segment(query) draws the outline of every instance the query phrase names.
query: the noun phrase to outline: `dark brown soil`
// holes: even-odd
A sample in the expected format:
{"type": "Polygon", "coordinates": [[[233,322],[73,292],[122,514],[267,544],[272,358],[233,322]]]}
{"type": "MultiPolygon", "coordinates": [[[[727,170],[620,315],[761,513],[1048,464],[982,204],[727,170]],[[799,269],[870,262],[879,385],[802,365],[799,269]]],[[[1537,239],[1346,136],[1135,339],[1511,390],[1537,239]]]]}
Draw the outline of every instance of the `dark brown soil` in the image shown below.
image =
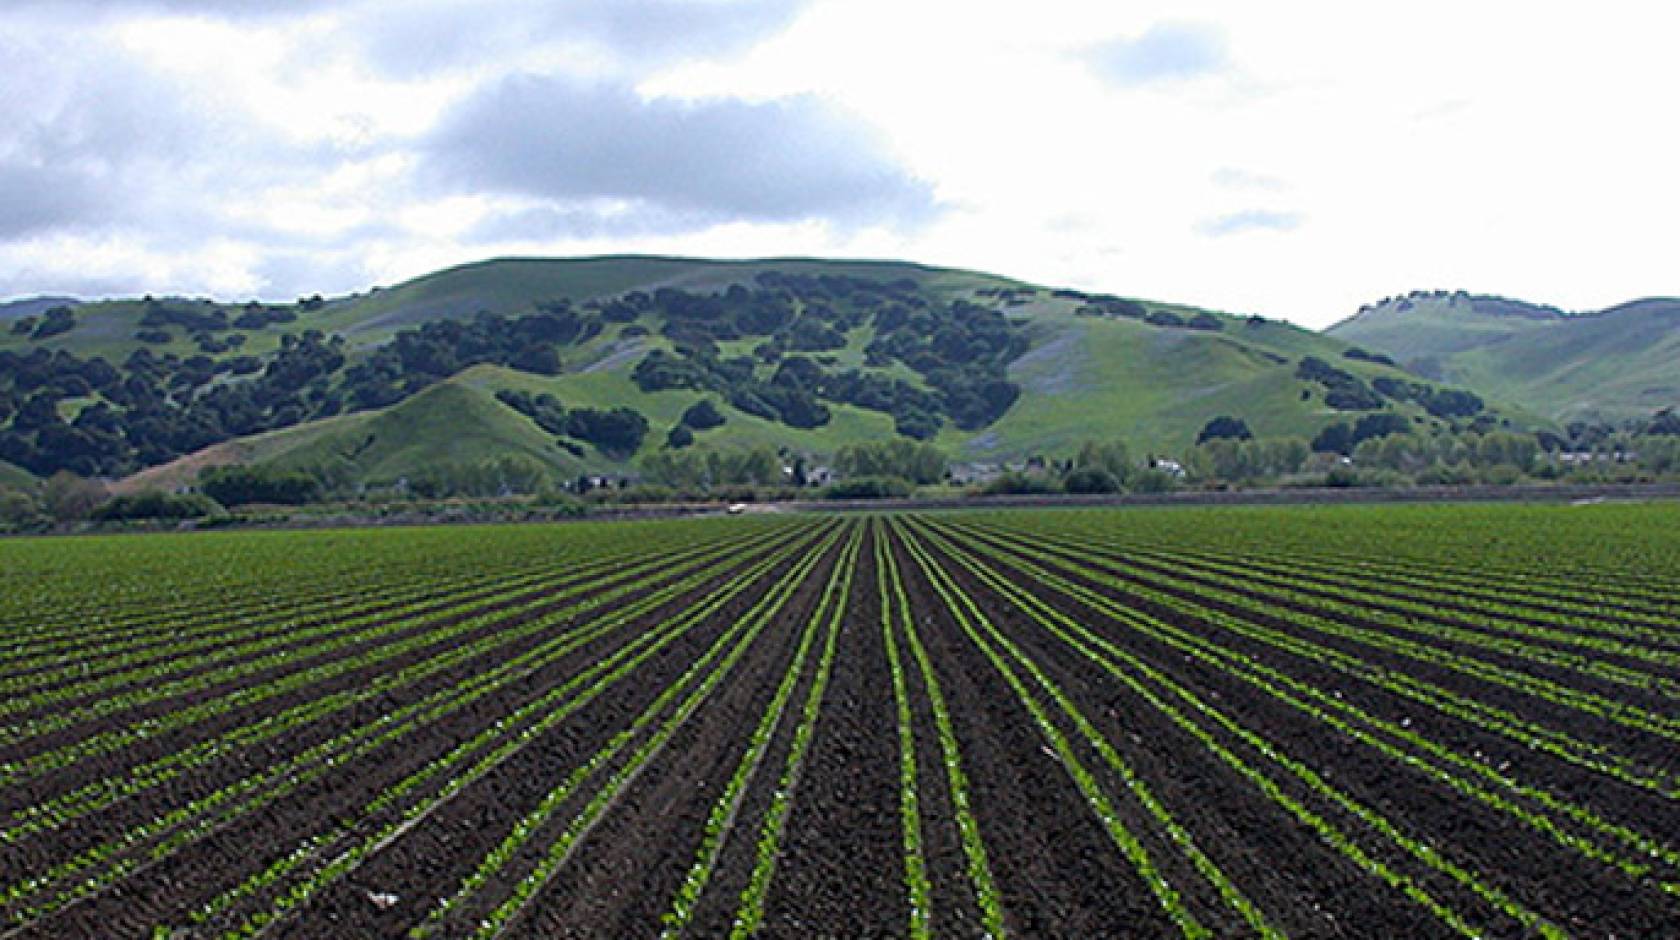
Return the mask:
{"type": "MultiPolygon", "coordinates": [[[[538,697],[646,629],[696,603],[710,588],[701,588],[576,651],[427,728],[423,734],[377,751],[343,772],[330,775],[253,814],[246,815],[191,848],[147,868],[110,893],[42,923],[47,936],[68,936],[67,923],[92,924],[110,923],[154,917],[175,919],[238,880],[238,872],[259,870],[329,823],[350,819],[384,787],[422,767],[528,701],[538,697]],[[240,858],[243,863],[204,862],[209,859],[240,858]]],[[[404,688],[349,710],[321,728],[307,727],[267,741],[257,753],[208,769],[206,778],[223,781],[264,769],[266,754],[279,759],[421,697],[431,690],[494,664],[504,657],[486,657],[461,665],[434,680],[404,688]]],[[[96,816],[91,823],[44,838],[32,846],[36,859],[61,857],[92,839],[120,834],[128,823],[149,819],[163,807],[181,804],[173,787],[96,816]]],[[[656,694],[660,686],[647,678],[682,665],[684,653],[715,625],[706,623],[613,690],[656,694]]],[[[593,703],[559,732],[581,723],[605,724],[624,707],[609,695],[593,703]]],[[[193,791],[215,792],[200,785],[187,781],[193,791]]],[[[576,625],[562,621],[556,629],[568,629],[576,625]]],[[[724,584],[726,574],[711,583],[724,584]]]]}
{"type": "Polygon", "coordinates": [[[909,916],[905,886],[898,784],[897,720],[889,666],[882,637],[875,565],[867,545],[860,556],[847,616],[841,627],[833,672],[786,835],[766,909],[765,933],[780,936],[810,935],[834,924],[847,923],[853,936],[889,936],[904,932],[909,916]]]}
{"type": "MultiPolygon", "coordinates": [[[[1345,835],[1351,845],[1491,938],[1535,935],[1487,896],[1495,891],[1579,937],[1667,937],[1680,922],[1679,866],[1651,858],[1649,875],[1632,877],[1440,779],[1428,767],[1469,775],[1397,736],[1384,738],[1416,759],[1387,755],[1186,648],[1235,657],[1277,672],[1670,847],[1680,840],[1680,798],[1626,784],[1385,688],[1383,679],[1401,674],[1566,734],[1656,774],[1680,774],[1680,749],[1670,740],[1445,667],[1308,628],[1307,613],[1680,718],[1673,701],[1584,674],[1378,622],[1408,595],[1398,586],[1371,594],[1366,611],[1328,611],[1312,595],[1357,601],[1328,576],[1312,576],[1304,598],[1280,598],[1282,566],[1239,580],[1172,553],[1055,549],[973,521],[910,520],[886,541],[950,712],[969,795],[1009,934],[1019,937],[1174,937],[1181,932],[1050,742],[1055,733],[1193,917],[1217,938],[1252,936],[1247,920],[1214,887],[1140,797],[1140,783],[1264,918],[1290,937],[1453,937],[1445,921],[1353,859],[1283,804],[1290,801],[1345,835]],[[964,546],[1045,554],[1078,570],[1049,569],[1118,608],[1111,612],[964,546]],[[1119,651],[1086,656],[1029,616],[1020,590],[1119,651]],[[1333,789],[1487,886],[1481,893],[1419,858],[1313,781],[1333,789]],[[1243,632],[1252,626],[1371,666],[1359,677],[1243,632]],[[911,552],[913,542],[974,606],[976,640],[911,552]],[[981,644],[996,648],[1054,732],[1042,728],[981,644]],[[1081,721],[1125,762],[1119,770],[1088,740],[1081,721]],[[1128,617],[1152,621],[1171,641],[1138,628],[1128,617]],[[1048,685],[988,632],[995,628],[1048,685]],[[1231,765],[1234,759],[1266,777],[1264,786],[1231,765]]],[[[866,526],[814,735],[789,791],[791,811],[778,834],[761,935],[776,938],[906,936],[911,925],[901,810],[898,725],[871,540],[891,531],[883,519],[820,517],[784,531],[801,546],[647,661],[333,880],[263,933],[268,938],[402,937],[460,884],[563,779],[618,737],[827,534],[838,534],[727,676],[610,802],[508,925],[507,937],[655,936],[701,845],[707,818],[790,664],[853,524],[866,526]]],[[[149,840],[115,859],[131,866],[117,884],[37,921],[0,903],[0,938],[145,937],[278,862],[315,835],[341,834],[297,871],[190,936],[209,936],[271,909],[300,879],[437,794],[447,778],[433,779],[377,815],[365,809],[375,797],[519,709],[706,601],[779,544],[774,538],[734,556],[701,586],[372,752],[154,858],[149,840]]],[[[0,846],[0,892],[107,841],[593,621],[607,610],[559,617],[536,635],[212,760],[191,774],[131,795],[56,829],[0,846]]],[[[519,596],[543,603],[424,649],[2,789],[0,810],[23,808],[307,702],[526,624],[586,598],[544,601],[568,579],[560,576],[519,596]]],[[[960,835],[928,687],[902,634],[898,646],[908,693],[934,936],[981,937],[984,921],[960,835]]],[[[727,936],[760,851],[761,822],[776,796],[819,659],[825,620],[723,841],[687,936],[727,936]]],[[[504,868],[442,923],[438,937],[460,937],[510,897],[604,784],[659,725],[641,726],[513,852],[504,868]]],[[[330,660],[299,642],[296,660],[256,677],[116,715],[0,751],[10,761],[330,660]]],[[[1613,841],[1530,796],[1491,787],[1515,806],[1622,852],[1613,841]]],[[[487,614],[515,604],[475,591],[430,599],[487,614]]],[[[1445,602],[1418,623],[1469,626],[1464,609],[1445,602]]],[[[624,599],[642,597],[691,570],[678,562],[624,599]]]]}
{"type": "MultiPolygon", "coordinates": [[[[1588,925],[1602,936],[1655,936],[1680,913],[1680,904],[1632,881],[1609,867],[1582,857],[1516,820],[1469,799],[1419,771],[1344,738],[1224,672],[1200,664],[1042,586],[1034,594],[1166,672],[1318,772],[1333,785],[1393,821],[1403,832],[1434,846],[1493,885],[1574,931],[1588,925]]],[[[1358,683],[1302,659],[1290,657],[1148,601],[1110,591],[1100,591],[1133,608],[1281,668],[1295,677],[1319,682],[1370,713],[1407,724],[1423,736],[1465,753],[1487,755],[1490,766],[1516,766],[1525,780],[1585,806],[1615,822],[1661,838],[1680,827],[1680,807],[1649,792],[1625,786],[1513,744],[1484,730],[1399,699],[1377,686],[1358,683]]],[[[1064,663],[1075,673],[1089,669],[1079,658],[1054,650],[1048,640],[1041,662],[1064,663]]],[[[1437,875],[1416,877],[1441,899],[1461,894],[1437,875]]],[[[1163,753],[1180,770],[1197,748],[1173,745],[1163,753]]],[[[1482,687],[1449,677],[1442,683],[1455,692],[1471,693],[1482,687]]],[[[1454,898],[1454,909],[1473,912],[1481,904],[1472,896],[1454,898]]],[[[1228,818],[1232,799],[1210,800],[1228,818]]],[[[1294,887],[1312,883],[1297,873],[1286,880],[1294,887]]],[[[1392,864],[1395,852],[1391,849],[1371,854],[1392,864]]],[[[1016,619],[1024,636],[1043,632],[1016,619]]],[[[1115,684],[1092,675],[1091,688],[1115,684]]],[[[1333,903],[1315,899],[1311,905],[1333,911],[1333,903]]],[[[1657,870],[1671,880],[1675,871],[1659,864],[1657,870]]],[[[1486,923],[1497,923],[1502,916],[1488,911],[1486,923]]],[[[1366,923],[1367,914],[1341,923],[1366,923]]],[[[1338,890],[1334,903],[1350,896],[1338,890]]],[[[1227,846],[1229,838],[1209,845],[1227,846]]]]}

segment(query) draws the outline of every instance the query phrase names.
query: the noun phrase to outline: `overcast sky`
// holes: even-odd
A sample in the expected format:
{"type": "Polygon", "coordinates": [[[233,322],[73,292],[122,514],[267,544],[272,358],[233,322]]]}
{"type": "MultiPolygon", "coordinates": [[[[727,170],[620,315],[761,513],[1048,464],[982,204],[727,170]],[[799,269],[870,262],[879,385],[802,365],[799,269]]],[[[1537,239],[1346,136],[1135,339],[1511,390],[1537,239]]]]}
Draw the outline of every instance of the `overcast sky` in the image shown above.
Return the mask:
{"type": "Polygon", "coordinates": [[[1672,44],[1680,19],[1673,3],[1409,2],[1405,3],[990,0],[432,0],[270,3],[263,0],[6,0],[0,33],[0,295],[178,293],[236,299],[348,293],[488,256],[649,252],[738,257],[792,254],[899,258],[1325,325],[1374,299],[1416,288],[1468,288],[1583,309],[1680,290],[1680,185],[1672,44]]]}

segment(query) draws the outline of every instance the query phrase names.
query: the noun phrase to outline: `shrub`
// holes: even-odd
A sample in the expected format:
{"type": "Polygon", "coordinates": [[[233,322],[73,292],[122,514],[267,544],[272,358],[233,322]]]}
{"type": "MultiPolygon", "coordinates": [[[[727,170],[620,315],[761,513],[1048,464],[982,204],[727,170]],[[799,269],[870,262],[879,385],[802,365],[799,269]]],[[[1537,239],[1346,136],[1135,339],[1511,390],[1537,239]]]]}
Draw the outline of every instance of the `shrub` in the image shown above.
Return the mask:
{"type": "Polygon", "coordinates": [[[1150,468],[1141,470],[1133,476],[1130,485],[1135,492],[1144,493],[1161,493],[1168,492],[1176,488],[1178,484],[1178,478],[1172,474],[1156,468],[1150,468]]]}
{"type": "Polygon", "coordinates": [[[1511,485],[1520,481],[1524,475],[1523,470],[1515,465],[1507,463],[1502,463],[1481,469],[1480,473],[1483,483],[1495,485],[1511,485]]]}
{"type": "Polygon", "coordinates": [[[129,521],[163,519],[174,520],[203,517],[222,514],[224,509],[213,500],[201,494],[173,494],[149,489],[140,493],[115,497],[94,510],[92,518],[98,521],[129,521]]]}
{"type": "Polygon", "coordinates": [[[717,408],[711,399],[701,399],[684,411],[680,420],[681,424],[691,429],[702,430],[713,428],[723,425],[726,421],[725,417],[717,408]]]}
{"type": "Polygon", "coordinates": [[[1361,480],[1359,474],[1354,468],[1346,466],[1337,466],[1328,472],[1324,482],[1326,486],[1336,488],[1351,488],[1361,485],[1361,480]]]}
{"type": "Polygon", "coordinates": [[[533,505],[550,511],[551,514],[558,516],[581,516],[587,514],[587,507],[584,502],[565,492],[549,485],[540,489],[533,500],[533,505]]]}
{"type": "Polygon", "coordinates": [[[1201,444],[1211,440],[1222,439],[1251,440],[1254,436],[1244,420],[1222,415],[1209,420],[1199,432],[1196,443],[1201,444]]]}
{"type": "Polygon", "coordinates": [[[1047,477],[1014,472],[1008,472],[990,481],[981,489],[982,495],[1047,495],[1059,492],[1056,482],[1047,477]]]}
{"type": "Polygon", "coordinates": [[[1118,493],[1121,488],[1120,481],[1111,473],[1099,467],[1083,467],[1073,471],[1064,478],[1063,485],[1066,492],[1073,494],[1099,494],[1118,493]]]}
{"type": "Polygon", "coordinates": [[[592,497],[597,501],[606,501],[625,504],[645,504],[668,503],[676,500],[679,494],[671,487],[653,483],[641,483],[615,491],[595,490],[592,497]]]}
{"type": "Polygon", "coordinates": [[[1451,464],[1437,463],[1419,472],[1414,478],[1415,482],[1420,485],[1466,485],[1476,482],[1474,470],[1464,464],[1451,464]]]}
{"type": "Polygon", "coordinates": [[[205,469],[199,475],[199,486],[202,492],[224,506],[233,506],[259,503],[289,505],[300,505],[313,501],[321,495],[321,483],[312,475],[299,471],[285,471],[258,467],[236,465],[205,469]]]}
{"type": "Polygon", "coordinates": [[[913,487],[909,481],[896,477],[873,476],[856,478],[836,482],[825,489],[823,493],[824,498],[837,500],[852,499],[908,498],[913,492],[913,487]]]}
{"type": "Polygon", "coordinates": [[[21,530],[40,527],[50,522],[38,500],[28,493],[0,487],[0,528],[21,530]]]}

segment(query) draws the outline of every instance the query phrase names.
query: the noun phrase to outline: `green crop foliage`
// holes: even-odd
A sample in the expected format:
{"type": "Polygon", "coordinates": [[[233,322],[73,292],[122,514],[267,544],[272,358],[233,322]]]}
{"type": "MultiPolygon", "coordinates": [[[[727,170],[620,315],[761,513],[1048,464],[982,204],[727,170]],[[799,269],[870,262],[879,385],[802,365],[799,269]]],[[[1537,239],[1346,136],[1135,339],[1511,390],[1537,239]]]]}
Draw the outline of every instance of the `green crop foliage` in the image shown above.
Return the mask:
{"type": "Polygon", "coordinates": [[[909,690],[894,628],[894,612],[886,567],[885,532],[883,524],[878,520],[873,523],[874,535],[872,543],[881,616],[882,638],[888,659],[894,693],[895,714],[900,755],[900,801],[905,863],[905,879],[910,911],[909,936],[915,940],[926,940],[932,936],[932,887],[928,879],[925,852],[922,840],[921,810],[917,779],[917,762],[909,690]]]}
{"type": "Polygon", "coordinates": [[[912,938],[1033,932],[1077,896],[1143,913],[1158,933],[1259,936],[1384,929],[1347,921],[1345,911],[1383,909],[1445,935],[1557,937],[1603,926],[1633,936],[1680,910],[1680,844],[1670,826],[1680,781],[1680,505],[1239,507],[780,513],[608,523],[0,539],[0,935],[80,935],[105,910],[157,911],[150,935],[248,937],[320,931],[330,915],[417,937],[515,935],[572,923],[569,899],[622,918],[626,902],[665,915],[634,932],[748,936],[785,930],[784,911],[816,932],[843,932],[798,907],[849,846],[816,839],[834,795],[864,785],[870,867],[842,873],[874,899],[874,924],[912,938]],[[609,842],[669,798],[654,899],[603,882],[627,856],[609,842]],[[461,846],[455,827],[481,817],[475,850],[439,858],[393,908],[365,893],[434,839],[461,846]],[[1064,793],[1080,858],[1067,870],[1028,856],[1049,842],[1026,811],[1064,793]],[[244,857],[194,884],[175,878],[238,841],[244,857]],[[1070,879],[1088,863],[1116,873],[1101,899],[1070,879]],[[876,692],[866,711],[842,714],[861,674],[876,692]],[[1010,793],[1020,779],[1050,780],[1054,793],[1010,793]],[[1282,843],[1301,854],[1275,867],[1260,852],[1282,843]],[[847,764],[859,731],[877,736],[847,764]]]}
{"type": "MultiPolygon", "coordinates": [[[[849,585],[850,568],[855,562],[856,532],[841,562],[831,573],[815,610],[802,631],[795,655],[748,741],[744,754],[709,814],[695,860],[663,919],[663,936],[675,937],[688,925],[710,878],[716,859],[731,828],[742,797],[759,766],[783,717],[785,708],[804,672],[804,666],[822,620],[832,611],[836,624],[840,610],[839,603],[849,585]]],[[[831,663],[830,645],[824,644],[824,665],[831,663]]]]}
{"type": "MultiPolygon", "coordinates": [[[[1605,818],[1546,790],[1530,786],[1479,761],[1450,750],[1403,725],[1375,717],[1336,696],[1224,648],[1206,638],[1127,608],[1038,566],[1020,555],[1011,555],[977,541],[956,536],[963,549],[1032,577],[1037,583],[1129,628],[1164,642],[1255,687],[1388,757],[1496,810],[1513,816],[1555,841],[1595,861],[1614,866],[1632,878],[1650,874],[1653,860],[1680,866],[1680,851],[1605,818]],[[1569,830],[1570,821],[1593,832],[1597,838],[1584,837],[1569,830]],[[1524,805],[1528,800],[1542,807],[1538,812],[1524,805]],[[1605,842],[1622,842],[1620,847],[1606,847],[1605,842]]],[[[1034,620],[1048,615],[1103,648],[1113,651],[1113,646],[1045,606],[1037,596],[1016,593],[1016,602],[1035,607],[1034,620]]],[[[1009,587],[978,569],[981,578],[1005,591],[1009,587]]],[[[1673,893],[1675,884],[1664,881],[1660,887],[1673,893]]]]}

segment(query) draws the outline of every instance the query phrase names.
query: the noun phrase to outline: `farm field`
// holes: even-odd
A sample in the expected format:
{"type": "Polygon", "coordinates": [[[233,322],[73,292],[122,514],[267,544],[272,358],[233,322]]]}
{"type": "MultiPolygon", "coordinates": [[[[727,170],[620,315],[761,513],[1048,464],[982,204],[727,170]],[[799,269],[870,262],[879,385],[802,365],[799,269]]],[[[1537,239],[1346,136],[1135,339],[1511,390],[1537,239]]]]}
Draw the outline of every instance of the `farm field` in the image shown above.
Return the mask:
{"type": "Polygon", "coordinates": [[[0,939],[81,937],[903,936],[910,937],[1659,937],[1680,935],[1680,504],[1067,509],[739,517],[515,527],[212,533],[0,541],[0,939]]]}

